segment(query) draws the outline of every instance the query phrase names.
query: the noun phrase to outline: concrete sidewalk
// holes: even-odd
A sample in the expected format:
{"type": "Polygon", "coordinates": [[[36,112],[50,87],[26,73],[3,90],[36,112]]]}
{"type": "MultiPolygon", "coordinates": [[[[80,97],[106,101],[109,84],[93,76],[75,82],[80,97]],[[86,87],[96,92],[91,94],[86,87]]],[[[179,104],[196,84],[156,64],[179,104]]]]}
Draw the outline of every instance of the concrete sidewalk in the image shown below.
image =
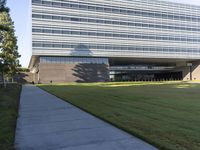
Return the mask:
{"type": "Polygon", "coordinates": [[[15,142],[15,146],[17,150],[81,150],[156,150],[156,148],[125,132],[121,130],[116,128],[109,124],[75,107],[68,103],[63,101],[56,97],[34,86],[30,85],[25,85],[22,90],[20,102],[19,117],[17,123],[16,135],[15,142]]]}

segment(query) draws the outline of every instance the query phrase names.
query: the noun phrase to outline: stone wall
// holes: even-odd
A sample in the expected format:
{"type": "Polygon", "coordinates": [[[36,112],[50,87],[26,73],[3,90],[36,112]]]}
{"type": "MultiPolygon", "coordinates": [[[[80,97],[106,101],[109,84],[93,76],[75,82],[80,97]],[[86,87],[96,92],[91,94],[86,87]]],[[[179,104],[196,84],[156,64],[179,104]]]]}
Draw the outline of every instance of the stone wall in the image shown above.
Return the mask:
{"type": "Polygon", "coordinates": [[[39,82],[42,83],[46,83],[55,82],[59,83],[64,82],[102,82],[109,81],[109,75],[108,66],[104,64],[46,64],[40,63],[39,66],[39,82]]]}
{"type": "Polygon", "coordinates": [[[19,83],[30,83],[35,82],[33,83],[38,83],[38,79],[37,74],[34,74],[30,72],[21,72],[19,73],[14,76],[14,80],[19,83]]]}

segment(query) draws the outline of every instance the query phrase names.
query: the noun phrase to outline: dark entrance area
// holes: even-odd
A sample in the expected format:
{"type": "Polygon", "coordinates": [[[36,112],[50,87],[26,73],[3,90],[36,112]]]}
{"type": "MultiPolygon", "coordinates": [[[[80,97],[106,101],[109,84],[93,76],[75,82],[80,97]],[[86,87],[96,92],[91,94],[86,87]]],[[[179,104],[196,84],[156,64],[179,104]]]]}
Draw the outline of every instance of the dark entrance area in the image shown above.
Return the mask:
{"type": "Polygon", "coordinates": [[[185,60],[165,59],[143,58],[110,58],[109,60],[110,80],[113,81],[162,81],[179,80],[183,80],[183,73],[181,69],[177,69],[179,65],[180,66],[185,64],[185,60]]]}
{"type": "Polygon", "coordinates": [[[182,72],[155,72],[139,71],[123,71],[119,72],[119,71],[112,74],[112,73],[110,74],[111,80],[112,81],[164,81],[177,80],[181,80],[183,79],[182,74],[182,72]]]}
{"type": "Polygon", "coordinates": [[[154,75],[156,80],[182,80],[183,78],[182,72],[167,72],[165,73],[155,73],[154,75]]]}

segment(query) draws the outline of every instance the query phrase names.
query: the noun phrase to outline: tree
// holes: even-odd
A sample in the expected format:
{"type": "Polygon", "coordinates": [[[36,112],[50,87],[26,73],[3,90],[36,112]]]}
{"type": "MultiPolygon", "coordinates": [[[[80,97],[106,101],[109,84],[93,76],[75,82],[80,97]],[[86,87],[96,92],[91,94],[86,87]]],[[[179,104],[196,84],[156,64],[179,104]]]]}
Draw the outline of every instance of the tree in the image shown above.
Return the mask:
{"type": "Polygon", "coordinates": [[[0,0],[0,11],[5,8],[6,8],[5,5],[6,4],[6,0],[0,0]]]}
{"type": "MultiPolygon", "coordinates": [[[[4,12],[8,12],[9,10],[6,6],[5,8],[6,0],[0,0],[0,13],[4,12]]],[[[8,27],[6,25],[2,24],[0,24],[0,32],[3,31],[8,31],[8,27]]],[[[0,34],[0,42],[2,39],[2,34],[0,34]]]]}
{"type": "MultiPolygon", "coordinates": [[[[20,66],[18,58],[20,57],[20,56],[17,50],[18,49],[17,44],[17,39],[15,35],[14,24],[9,14],[9,9],[5,7],[6,0],[0,0],[0,71],[4,79],[5,76],[12,76],[17,73],[17,68],[20,66]]],[[[4,85],[5,87],[5,83],[4,81],[4,85]]]]}

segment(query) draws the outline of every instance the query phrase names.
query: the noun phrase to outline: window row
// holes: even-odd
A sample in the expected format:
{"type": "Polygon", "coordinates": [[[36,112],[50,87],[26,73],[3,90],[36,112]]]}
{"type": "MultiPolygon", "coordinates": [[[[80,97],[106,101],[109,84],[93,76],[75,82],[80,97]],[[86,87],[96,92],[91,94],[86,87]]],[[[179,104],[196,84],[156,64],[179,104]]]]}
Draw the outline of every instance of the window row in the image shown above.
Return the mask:
{"type": "Polygon", "coordinates": [[[197,17],[193,16],[189,16],[184,14],[178,15],[180,14],[175,14],[170,12],[166,13],[157,11],[152,11],[137,9],[132,9],[116,7],[112,6],[113,7],[108,7],[104,5],[92,5],[88,3],[75,2],[71,2],[69,1],[68,3],[54,2],[38,0],[33,0],[33,3],[37,4],[41,4],[46,6],[55,7],[67,8],[74,9],[82,10],[102,12],[111,13],[121,14],[130,15],[140,16],[157,18],[170,19],[177,20],[190,21],[199,22],[200,20],[200,16],[197,17]]]}
{"type": "Polygon", "coordinates": [[[156,47],[148,46],[150,47],[140,46],[121,45],[117,45],[101,44],[87,44],[89,45],[83,44],[81,47],[79,44],[65,43],[59,43],[41,42],[33,42],[32,45],[33,47],[44,48],[70,48],[74,49],[74,54],[77,50],[77,52],[82,51],[86,51],[89,53],[91,53],[91,50],[94,49],[108,50],[113,51],[118,50],[116,51],[124,50],[149,51],[158,51],[175,52],[198,52],[199,54],[200,50],[200,49],[196,48],[184,48],[166,47],[156,47]]]}
{"type": "Polygon", "coordinates": [[[40,57],[40,62],[43,63],[56,63],[71,64],[77,63],[92,64],[108,64],[108,59],[106,58],[98,58],[82,57],[40,57]]]}
{"type": "Polygon", "coordinates": [[[172,26],[166,25],[150,24],[138,23],[128,22],[116,21],[106,20],[94,19],[90,19],[74,17],[68,17],[58,16],[46,15],[36,14],[32,14],[32,17],[35,18],[49,19],[56,20],[60,20],[76,22],[85,22],[89,23],[106,24],[116,25],[133,26],[140,27],[155,28],[164,29],[179,30],[196,31],[200,31],[200,28],[192,28],[188,27],[172,26]]]}
{"type": "Polygon", "coordinates": [[[117,37],[121,38],[138,39],[146,39],[159,40],[176,41],[181,41],[196,42],[200,42],[200,37],[199,39],[195,38],[180,37],[166,36],[151,35],[139,34],[125,34],[109,33],[97,32],[93,32],[75,31],[65,30],[47,29],[34,28],[33,27],[32,32],[37,33],[49,33],[54,34],[71,35],[75,35],[92,36],[110,37],[116,38],[117,37]]]}

